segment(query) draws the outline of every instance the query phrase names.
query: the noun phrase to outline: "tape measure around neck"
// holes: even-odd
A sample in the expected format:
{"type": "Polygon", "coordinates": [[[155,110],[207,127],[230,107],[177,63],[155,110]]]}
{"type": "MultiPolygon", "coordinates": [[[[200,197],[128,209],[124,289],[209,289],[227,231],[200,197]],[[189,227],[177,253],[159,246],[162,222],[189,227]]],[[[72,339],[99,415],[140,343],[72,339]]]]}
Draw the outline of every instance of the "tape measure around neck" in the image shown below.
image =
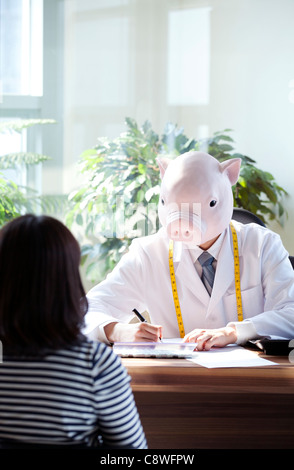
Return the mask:
{"type": "Polygon", "coordinates": [[[234,267],[235,281],[235,287],[236,297],[237,309],[238,321],[242,321],[243,320],[243,316],[242,301],[241,294],[240,273],[239,258],[238,243],[237,234],[232,222],[230,222],[230,226],[232,235],[233,243],[234,267]]]}
{"type": "Polygon", "coordinates": [[[178,325],[181,339],[185,336],[185,332],[182,317],[179,300],[177,290],[176,281],[173,262],[173,240],[170,240],[169,245],[169,265],[171,284],[174,303],[178,325]]]}
{"type": "MultiPolygon", "coordinates": [[[[237,309],[238,321],[243,321],[243,314],[241,292],[240,277],[239,256],[238,245],[238,241],[236,232],[235,228],[231,222],[230,224],[232,234],[233,244],[234,266],[235,284],[236,297],[237,309]]],[[[180,304],[177,291],[176,281],[173,262],[173,240],[170,240],[169,245],[169,266],[172,291],[174,303],[178,324],[181,339],[185,336],[185,332],[182,317],[181,311],[180,304]]]]}

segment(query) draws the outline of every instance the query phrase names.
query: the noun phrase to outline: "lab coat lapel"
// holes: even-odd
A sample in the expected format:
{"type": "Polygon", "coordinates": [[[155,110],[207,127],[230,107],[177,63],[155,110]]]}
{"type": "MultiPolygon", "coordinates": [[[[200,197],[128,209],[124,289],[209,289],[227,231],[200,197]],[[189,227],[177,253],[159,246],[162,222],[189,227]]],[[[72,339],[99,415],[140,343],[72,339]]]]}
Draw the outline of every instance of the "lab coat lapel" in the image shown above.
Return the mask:
{"type": "Polygon", "coordinates": [[[215,275],[214,284],[212,292],[210,304],[209,305],[208,312],[214,309],[217,304],[223,296],[233,281],[234,283],[234,263],[232,243],[230,229],[228,229],[225,235],[219,254],[217,261],[217,267],[215,275]]]}
{"type": "Polygon", "coordinates": [[[192,261],[190,253],[188,249],[184,248],[181,243],[176,242],[174,249],[174,266],[179,296],[180,294],[180,290],[182,290],[180,286],[184,285],[184,289],[189,289],[197,299],[197,300],[202,302],[206,307],[210,301],[210,297],[200,278],[192,261]]]}

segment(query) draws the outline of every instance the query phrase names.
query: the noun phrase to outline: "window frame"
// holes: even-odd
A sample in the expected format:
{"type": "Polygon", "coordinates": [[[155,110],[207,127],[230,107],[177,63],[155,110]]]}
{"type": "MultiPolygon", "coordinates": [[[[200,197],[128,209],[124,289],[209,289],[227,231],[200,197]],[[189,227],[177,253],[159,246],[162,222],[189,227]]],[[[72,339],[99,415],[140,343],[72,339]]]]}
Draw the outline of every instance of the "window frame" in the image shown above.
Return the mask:
{"type": "MultiPolygon", "coordinates": [[[[0,117],[2,121],[8,119],[54,119],[57,124],[46,126],[33,126],[27,130],[27,150],[47,155],[53,159],[46,162],[46,168],[56,168],[62,169],[63,155],[63,136],[62,132],[63,106],[63,36],[64,14],[64,0],[44,0],[43,7],[43,59],[42,63],[43,73],[43,96],[12,94],[1,94],[0,99],[0,117]]],[[[62,177],[59,178],[58,183],[51,191],[51,184],[42,163],[28,168],[26,184],[41,194],[62,194],[62,177]]],[[[31,5],[36,0],[30,0],[31,5]]]]}

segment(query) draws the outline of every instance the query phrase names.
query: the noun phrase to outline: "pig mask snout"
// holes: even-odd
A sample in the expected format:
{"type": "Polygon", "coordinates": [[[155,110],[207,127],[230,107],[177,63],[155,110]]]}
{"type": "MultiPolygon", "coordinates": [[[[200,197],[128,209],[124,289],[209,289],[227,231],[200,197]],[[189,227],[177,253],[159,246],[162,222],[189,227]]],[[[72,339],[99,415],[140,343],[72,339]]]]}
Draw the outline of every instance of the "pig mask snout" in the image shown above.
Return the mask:
{"type": "Polygon", "coordinates": [[[191,212],[183,210],[177,211],[173,210],[172,212],[169,212],[166,218],[166,230],[169,237],[170,238],[175,241],[189,242],[193,242],[197,243],[201,238],[201,233],[204,228],[201,222],[201,218],[200,213],[191,212]]]}

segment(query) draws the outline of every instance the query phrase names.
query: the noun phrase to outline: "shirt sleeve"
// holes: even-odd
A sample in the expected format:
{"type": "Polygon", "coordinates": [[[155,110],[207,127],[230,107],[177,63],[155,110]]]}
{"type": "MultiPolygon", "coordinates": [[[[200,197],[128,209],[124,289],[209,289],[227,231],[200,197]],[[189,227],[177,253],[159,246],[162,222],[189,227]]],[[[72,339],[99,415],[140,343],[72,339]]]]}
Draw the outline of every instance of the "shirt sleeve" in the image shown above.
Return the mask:
{"type": "Polygon", "coordinates": [[[240,345],[244,344],[248,341],[256,338],[259,336],[254,326],[250,320],[245,320],[241,322],[230,322],[226,325],[233,328],[233,325],[236,329],[237,339],[236,344],[240,344],[240,345]]]}
{"type": "Polygon", "coordinates": [[[95,405],[100,433],[103,441],[103,445],[112,448],[122,448],[147,449],[147,443],[133,395],[130,384],[130,377],[121,362],[119,357],[112,351],[110,347],[102,343],[99,343],[93,359],[93,374],[95,405]]]}
{"type": "MultiPolygon", "coordinates": [[[[251,339],[257,338],[261,336],[282,338],[287,339],[294,337],[294,272],[288,257],[288,253],[281,242],[279,235],[269,231],[266,236],[260,253],[261,273],[261,280],[264,299],[264,308],[263,312],[239,323],[233,323],[237,331],[238,343],[241,344],[251,339]]],[[[233,325],[230,322],[228,326],[233,325]]]]}
{"type": "Polygon", "coordinates": [[[276,336],[287,339],[294,337],[294,272],[288,257],[288,253],[282,243],[279,235],[272,232],[267,238],[261,255],[262,259],[262,284],[264,295],[264,312],[252,318],[251,320],[258,334],[264,336],[276,336]]]}

